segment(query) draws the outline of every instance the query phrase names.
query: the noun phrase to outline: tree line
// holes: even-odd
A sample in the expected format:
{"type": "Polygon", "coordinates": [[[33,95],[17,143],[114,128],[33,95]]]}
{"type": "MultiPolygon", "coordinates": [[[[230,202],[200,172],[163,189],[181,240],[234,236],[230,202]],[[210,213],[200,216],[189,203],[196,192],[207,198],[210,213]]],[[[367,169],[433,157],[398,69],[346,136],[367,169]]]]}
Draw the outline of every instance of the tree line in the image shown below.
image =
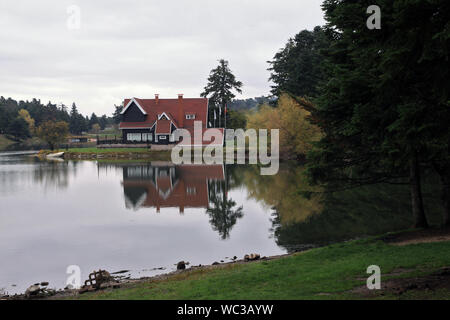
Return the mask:
{"type": "Polygon", "coordinates": [[[309,111],[308,121],[320,128],[323,134],[320,140],[312,143],[307,155],[308,176],[314,183],[325,183],[338,188],[384,182],[393,184],[407,182],[410,186],[412,212],[415,219],[415,227],[428,227],[428,222],[424,210],[421,181],[424,173],[433,170],[441,177],[444,212],[444,223],[450,226],[450,143],[448,125],[450,121],[449,76],[449,60],[450,45],[448,12],[450,12],[450,3],[444,0],[420,1],[379,0],[378,4],[382,10],[382,28],[371,30],[366,26],[368,1],[349,1],[325,0],[322,5],[325,15],[326,25],[317,27],[312,31],[304,30],[291,39],[274,57],[270,64],[272,94],[280,98],[284,92],[298,102],[298,106],[309,111]]]}
{"type": "MultiPolygon", "coordinates": [[[[335,189],[379,183],[399,184],[406,183],[410,185],[411,205],[416,227],[428,227],[422,195],[422,175],[432,170],[440,176],[444,211],[444,224],[450,225],[450,134],[448,128],[450,122],[449,73],[450,43],[449,22],[450,2],[446,0],[415,1],[411,0],[381,0],[377,3],[382,11],[381,29],[370,29],[367,25],[368,15],[365,10],[372,4],[369,0],[356,1],[324,0],[322,4],[326,22],[325,26],[317,26],[312,31],[303,30],[292,38],[268,61],[273,100],[269,103],[255,108],[244,116],[249,128],[280,128],[280,149],[306,161],[307,176],[312,183],[326,184],[335,189]]],[[[236,96],[233,92],[241,93],[242,83],[235,78],[228,66],[228,62],[222,59],[218,67],[212,70],[202,96],[208,96],[217,103],[212,111],[220,110],[236,96]]],[[[239,112],[237,107],[230,119],[237,118],[239,112]]]]}
{"type": "Polygon", "coordinates": [[[94,132],[105,129],[105,127],[114,123],[113,119],[105,115],[99,117],[93,112],[90,117],[84,116],[79,112],[75,103],[73,103],[70,112],[65,104],[56,105],[51,103],[43,104],[40,100],[35,98],[30,101],[18,101],[0,96],[0,134],[4,134],[16,140],[22,140],[36,135],[36,129],[46,122],[63,122],[67,123],[70,133],[77,135],[90,131],[94,132]]]}

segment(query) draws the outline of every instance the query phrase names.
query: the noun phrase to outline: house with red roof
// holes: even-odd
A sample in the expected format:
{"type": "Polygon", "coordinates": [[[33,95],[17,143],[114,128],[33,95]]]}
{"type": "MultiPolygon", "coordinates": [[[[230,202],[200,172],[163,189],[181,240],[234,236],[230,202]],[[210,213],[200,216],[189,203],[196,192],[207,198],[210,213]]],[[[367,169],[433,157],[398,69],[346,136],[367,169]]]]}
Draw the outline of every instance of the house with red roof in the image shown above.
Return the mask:
{"type": "Polygon", "coordinates": [[[160,208],[178,208],[180,213],[183,213],[185,208],[209,208],[210,197],[210,193],[219,192],[210,187],[225,180],[224,165],[174,165],[170,163],[153,163],[150,165],[128,165],[123,167],[123,184],[125,203],[126,207],[136,210],[143,208],[156,208],[156,212],[160,212],[160,208]]]}
{"type": "MultiPolygon", "coordinates": [[[[208,118],[208,98],[184,98],[182,94],[178,94],[178,99],[160,99],[157,93],[154,99],[145,99],[133,98],[124,100],[124,107],[121,113],[123,118],[118,128],[122,131],[123,142],[128,143],[167,144],[174,144],[180,142],[175,140],[174,132],[179,129],[186,129],[191,133],[192,142],[184,141],[183,145],[190,144],[194,145],[194,121],[201,122],[201,131],[202,135],[207,130],[208,118]]],[[[202,141],[202,145],[207,145],[212,143],[223,145],[223,129],[219,129],[222,134],[221,139],[216,139],[212,141],[196,140],[197,141],[202,141]]]]}

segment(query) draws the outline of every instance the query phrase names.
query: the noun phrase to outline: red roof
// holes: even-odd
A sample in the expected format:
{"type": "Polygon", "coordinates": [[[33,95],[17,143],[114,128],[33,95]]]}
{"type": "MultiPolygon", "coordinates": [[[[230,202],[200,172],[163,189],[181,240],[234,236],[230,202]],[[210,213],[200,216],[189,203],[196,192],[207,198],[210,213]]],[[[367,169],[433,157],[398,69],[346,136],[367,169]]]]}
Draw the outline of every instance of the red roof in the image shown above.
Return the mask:
{"type": "Polygon", "coordinates": [[[207,208],[209,204],[208,185],[208,180],[225,180],[223,165],[179,165],[177,168],[179,175],[179,180],[172,184],[171,178],[167,176],[157,178],[156,186],[151,179],[124,179],[123,183],[124,189],[136,187],[142,187],[146,189],[145,197],[138,207],[156,207],[158,212],[161,207],[179,207],[182,213],[185,207],[200,207],[207,208]],[[187,192],[191,190],[194,192],[187,192]]]}
{"type": "MultiPolygon", "coordinates": [[[[139,123],[143,127],[151,127],[158,118],[158,116],[164,113],[171,119],[178,128],[193,128],[194,124],[194,121],[202,121],[203,126],[207,127],[207,122],[208,98],[189,98],[167,99],[145,99],[133,98],[137,103],[147,114],[145,122],[121,122],[119,128],[135,127],[139,123]],[[195,119],[186,119],[185,116],[187,114],[195,115],[195,119]]],[[[132,99],[124,99],[124,106],[127,106],[132,99]]]]}
{"type": "Polygon", "coordinates": [[[119,125],[119,127],[120,129],[125,128],[151,128],[153,124],[154,123],[144,122],[121,122],[119,125]]]}
{"type": "Polygon", "coordinates": [[[170,134],[171,132],[171,121],[169,120],[157,120],[156,125],[156,129],[155,133],[158,134],[170,134]]]}

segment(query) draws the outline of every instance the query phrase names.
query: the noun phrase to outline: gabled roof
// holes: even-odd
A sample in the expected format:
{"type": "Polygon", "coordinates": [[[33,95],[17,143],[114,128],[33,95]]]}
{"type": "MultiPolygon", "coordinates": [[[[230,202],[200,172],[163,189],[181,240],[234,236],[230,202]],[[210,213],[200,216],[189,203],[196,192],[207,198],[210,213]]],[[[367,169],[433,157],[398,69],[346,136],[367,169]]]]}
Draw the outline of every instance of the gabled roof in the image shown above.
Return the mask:
{"type": "Polygon", "coordinates": [[[150,128],[152,127],[154,123],[144,122],[121,122],[119,125],[119,129],[135,129],[150,128]]]}
{"type": "MultiPolygon", "coordinates": [[[[208,109],[208,99],[204,98],[160,99],[145,99],[134,98],[130,99],[124,99],[124,105],[125,107],[121,113],[124,114],[134,101],[136,105],[147,117],[145,121],[141,122],[142,127],[149,127],[146,125],[142,125],[145,123],[150,124],[150,128],[154,124],[158,117],[158,115],[165,113],[172,121],[177,128],[179,128],[180,117],[179,110],[181,101],[183,108],[183,128],[193,128],[194,124],[194,121],[201,121],[206,128],[208,109]],[[185,119],[184,114],[195,114],[195,119],[185,119]]],[[[119,128],[126,128],[130,127],[131,122],[122,122],[119,128]]]]}
{"type": "Polygon", "coordinates": [[[123,105],[125,106],[121,113],[122,114],[124,114],[126,111],[133,103],[133,101],[143,114],[147,115],[147,113],[144,109],[139,102],[137,98],[133,98],[126,104],[123,105]]]}
{"type": "Polygon", "coordinates": [[[171,121],[169,120],[157,120],[156,123],[156,128],[155,133],[158,134],[170,134],[171,132],[171,121]]]}

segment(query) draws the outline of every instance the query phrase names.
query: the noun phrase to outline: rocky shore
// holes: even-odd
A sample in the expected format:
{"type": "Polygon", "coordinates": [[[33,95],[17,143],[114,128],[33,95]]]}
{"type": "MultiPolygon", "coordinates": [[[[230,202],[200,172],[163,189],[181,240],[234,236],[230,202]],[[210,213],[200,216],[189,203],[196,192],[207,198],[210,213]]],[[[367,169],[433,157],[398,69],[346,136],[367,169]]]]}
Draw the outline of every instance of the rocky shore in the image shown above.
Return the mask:
{"type": "MultiPolygon", "coordinates": [[[[105,270],[94,271],[90,273],[88,278],[81,287],[77,289],[69,285],[62,289],[53,289],[48,287],[48,282],[37,283],[30,285],[24,294],[7,295],[0,297],[0,300],[57,299],[62,299],[100,290],[111,289],[116,289],[131,285],[138,282],[163,280],[172,277],[181,273],[196,270],[215,268],[219,268],[231,264],[251,263],[263,260],[272,260],[291,255],[294,253],[265,257],[267,256],[260,257],[259,254],[251,253],[253,254],[246,254],[242,259],[238,259],[237,256],[230,258],[231,261],[226,262],[223,260],[215,261],[209,265],[194,265],[190,266],[190,262],[180,261],[176,264],[176,270],[171,272],[160,274],[150,277],[131,278],[120,275],[130,270],[123,270],[111,273],[105,270]]],[[[154,269],[163,270],[165,268],[159,267],[154,269]]]]}

